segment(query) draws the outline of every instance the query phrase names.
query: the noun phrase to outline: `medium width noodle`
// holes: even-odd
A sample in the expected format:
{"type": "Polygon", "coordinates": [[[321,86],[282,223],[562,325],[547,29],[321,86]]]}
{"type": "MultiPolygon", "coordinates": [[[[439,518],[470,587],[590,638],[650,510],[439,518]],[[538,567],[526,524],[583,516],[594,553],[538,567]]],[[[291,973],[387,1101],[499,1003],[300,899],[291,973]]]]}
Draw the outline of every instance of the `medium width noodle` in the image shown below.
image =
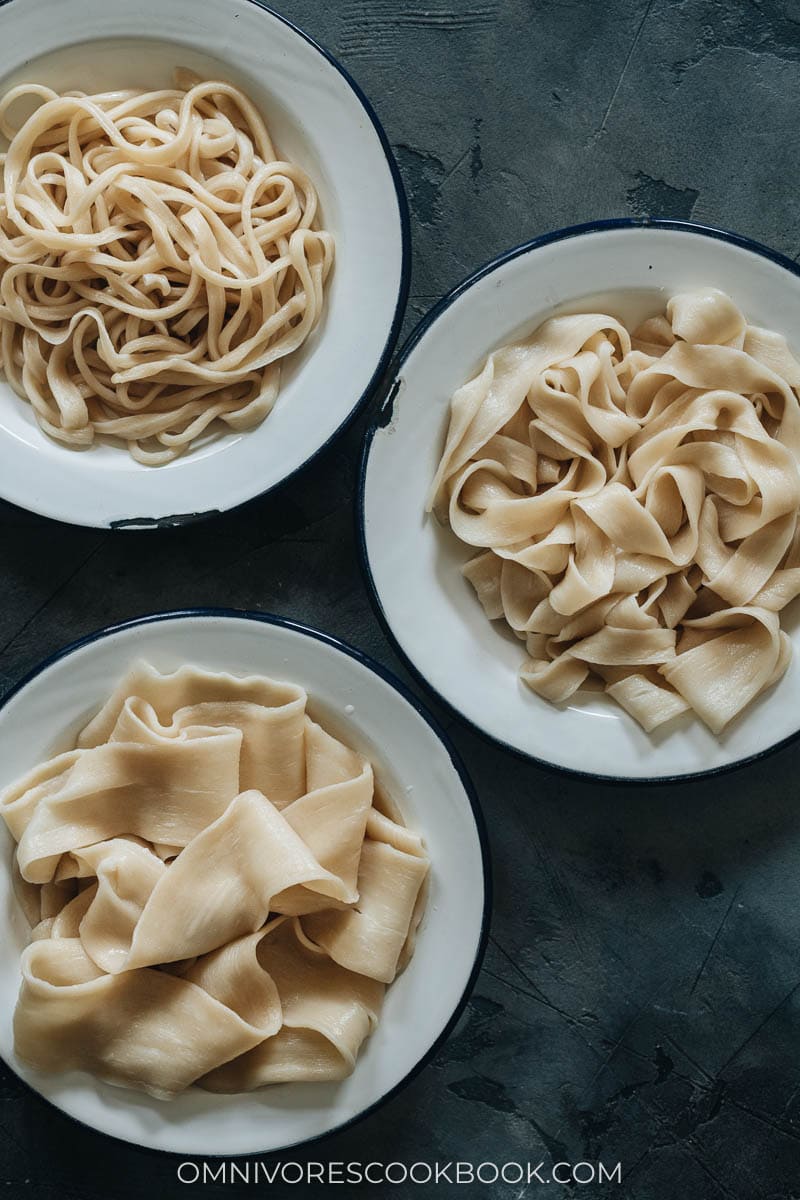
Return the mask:
{"type": "Polygon", "coordinates": [[[713,288],[673,296],[663,314],[646,321],[632,333],[612,317],[596,313],[555,317],[542,324],[529,341],[492,352],[481,372],[454,394],[444,452],[433,485],[429,503],[462,541],[481,550],[464,568],[490,619],[504,620],[528,647],[521,677],[538,695],[561,704],[583,689],[603,689],[648,731],[691,709],[717,734],[787,669],[792,645],[779,623],[779,612],[800,593],[800,405],[800,366],[779,334],[749,325],[729,297],[713,288]]]}
{"type": "Polygon", "coordinates": [[[279,391],[280,362],[302,345],[322,315],[324,285],[333,260],[333,238],[317,227],[318,198],[313,184],[301,167],[278,158],[261,116],[245,93],[222,81],[202,81],[187,71],[177,71],[175,87],[155,91],[121,90],[103,94],[59,93],[39,84],[20,84],[0,98],[0,129],[10,146],[0,159],[0,366],[17,395],[29,401],[40,428],[66,446],[87,447],[100,435],[123,441],[134,458],[147,466],[167,463],[185,452],[217,421],[234,430],[252,429],[268,416],[279,391]],[[10,124],[12,105],[32,99],[41,103],[18,130],[10,124]]]}
{"type": "Polygon", "coordinates": [[[352,1073],[360,1047],[378,1021],[385,990],[410,959],[422,911],[429,863],[422,844],[375,782],[370,763],[309,718],[303,688],[260,677],[240,678],[186,667],[166,676],[143,663],[135,665],[77,740],[76,748],[43,763],[0,794],[0,809],[16,842],[15,869],[18,896],[32,927],[31,942],[22,954],[22,987],[14,1018],[15,1051],[21,1060],[43,1071],[86,1070],[109,1082],[167,1099],[194,1084],[214,1092],[242,1092],[276,1082],[338,1080],[352,1073]]]}

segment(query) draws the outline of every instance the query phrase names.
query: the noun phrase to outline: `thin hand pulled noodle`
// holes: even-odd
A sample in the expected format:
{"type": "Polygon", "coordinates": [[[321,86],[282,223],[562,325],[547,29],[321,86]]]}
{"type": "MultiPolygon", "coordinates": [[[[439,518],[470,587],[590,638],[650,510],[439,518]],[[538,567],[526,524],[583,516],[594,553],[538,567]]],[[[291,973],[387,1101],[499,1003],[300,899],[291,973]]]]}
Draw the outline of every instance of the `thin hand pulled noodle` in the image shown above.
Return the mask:
{"type": "Polygon", "coordinates": [[[648,731],[691,709],[717,734],[787,669],[792,647],[777,614],[800,593],[800,404],[800,366],[779,334],[749,325],[731,299],[714,288],[674,295],[663,314],[647,320],[631,334],[616,318],[601,314],[563,315],[545,321],[528,341],[493,351],[481,372],[453,395],[445,446],[428,503],[464,543],[480,550],[464,569],[490,619],[504,620],[528,648],[520,678],[544,699],[562,704],[582,689],[603,689],[648,731]]]}
{"type": "Polygon", "coordinates": [[[166,675],[141,662],[132,668],[71,749],[40,765],[0,794],[1,811],[16,842],[15,877],[19,899],[33,929],[22,959],[22,985],[14,1020],[16,1054],[44,1071],[87,1070],[110,1082],[167,1098],[194,1084],[213,1091],[239,1092],[274,1082],[341,1079],[352,1071],[361,1045],[378,1022],[384,991],[410,958],[423,908],[428,860],[419,837],[405,827],[391,799],[376,786],[371,764],[308,717],[304,689],[260,677],[239,678],[186,667],[166,675]]]}
{"type": "Polygon", "coordinates": [[[149,465],[163,464],[182,454],[217,421],[234,430],[250,429],[263,421],[277,400],[281,361],[301,346],[322,315],[324,285],[333,261],[333,238],[318,226],[318,197],[312,181],[298,165],[278,158],[261,115],[243,91],[221,80],[202,81],[187,71],[177,71],[175,87],[152,91],[124,90],[92,95],[22,83],[0,98],[0,130],[10,143],[0,158],[0,366],[17,395],[29,401],[41,430],[67,446],[86,447],[100,434],[123,441],[135,459],[149,465]],[[9,123],[12,105],[32,98],[41,103],[17,130],[9,123]]]}

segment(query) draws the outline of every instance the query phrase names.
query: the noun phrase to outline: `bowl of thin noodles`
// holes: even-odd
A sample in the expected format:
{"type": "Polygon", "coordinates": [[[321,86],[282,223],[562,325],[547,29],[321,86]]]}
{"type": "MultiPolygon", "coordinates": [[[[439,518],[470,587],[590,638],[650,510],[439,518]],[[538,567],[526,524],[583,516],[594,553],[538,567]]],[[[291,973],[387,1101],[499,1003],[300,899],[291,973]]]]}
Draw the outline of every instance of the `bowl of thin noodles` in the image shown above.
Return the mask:
{"type": "Polygon", "coordinates": [[[73,5],[47,0],[11,0],[0,7],[0,444],[4,462],[1,495],[20,506],[72,523],[121,528],[156,528],[223,511],[270,490],[314,457],[342,428],[376,381],[394,342],[406,275],[405,201],[386,139],[367,101],[335,62],[297,29],[253,0],[226,0],[197,19],[194,5],[149,3],[134,12],[120,2],[73,5]]]}
{"type": "Polygon", "coordinates": [[[687,223],[609,221],[545,236],[490,263],[438,305],[408,342],[390,398],[367,438],[361,481],[362,552],[377,608],[406,659],[453,708],[494,739],[539,762],[598,778],[651,781],[717,772],[762,755],[797,736],[800,685],[796,599],[800,593],[800,275],[795,264],[745,238],[687,223]]]}

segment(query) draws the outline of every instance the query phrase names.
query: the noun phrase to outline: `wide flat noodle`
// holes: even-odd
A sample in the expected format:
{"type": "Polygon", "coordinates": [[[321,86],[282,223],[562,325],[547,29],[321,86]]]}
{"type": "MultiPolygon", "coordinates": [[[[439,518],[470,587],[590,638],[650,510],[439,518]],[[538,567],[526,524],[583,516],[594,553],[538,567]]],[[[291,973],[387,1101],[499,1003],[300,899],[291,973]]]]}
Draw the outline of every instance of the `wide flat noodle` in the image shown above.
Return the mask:
{"type": "Polygon", "coordinates": [[[17,1054],[41,1070],[87,1069],[108,1081],[167,1097],[199,1081],[211,1090],[238,1091],[274,1082],[341,1078],[353,1069],[361,1044],[376,1024],[385,987],[409,961],[424,904],[428,860],[420,839],[405,827],[391,799],[376,790],[371,764],[308,717],[304,689],[258,677],[242,678],[184,667],[168,675],[138,662],[78,737],[78,747],[35,768],[0,794],[0,808],[16,841],[15,887],[32,929],[15,1020],[17,1054]]]}
{"type": "Polygon", "coordinates": [[[272,1011],[265,1012],[260,1025],[252,1025],[233,1008],[221,1003],[199,985],[149,968],[117,975],[104,974],[87,955],[79,938],[35,940],[23,953],[22,968],[23,981],[14,1018],[15,1049],[20,1058],[39,1069],[54,1072],[76,1069],[88,1070],[110,1083],[141,1088],[162,1099],[184,1090],[200,1076],[273,1035],[280,1020],[277,998],[272,1011]]]}
{"type": "Polygon", "coordinates": [[[452,397],[449,431],[428,503],[462,540],[480,551],[463,569],[490,620],[503,619],[525,643],[528,653],[520,678],[539,695],[555,704],[567,703],[578,691],[602,688],[648,731],[691,710],[717,735],[786,670],[792,648],[775,615],[800,593],[800,402],[800,366],[779,334],[749,326],[729,297],[712,288],[673,296],[663,316],[651,318],[630,335],[615,319],[597,313],[546,320],[529,341],[493,352],[482,371],[452,397]]]}
{"type": "Polygon", "coordinates": [[[217,422],[235,430],[251,429],[266,418],[278,396],[281,361],[299,349],[318,322],[335,249],[331,234],[319,228],[318,197],[312,181],[299,166],[278,157],[260,114],[242,91],[223,81],[204,81],[182,69],[173,88],[88,95],[76,91],[61,95],[38,84],[22,84],[0,97],[0,130],[10,141],[0,157],[0,367],[16,393],[29,402],[40,428],[65,446],[86,447],[99,435],[122,441],[136,460],[147,465],[164,464],[184,453],[217,422]],[[39,106],[17,130],[9,122],[14,105],[34,97],[39,106]]]}
{"type": "Polygon", "coordinates": [[[269,1083],[290,1082],[300,1079],[331,1080],[344,1078],[352,1072],[361,1042],[377,1024],[385,988],[374,980],[342,968],[307,942],[298,923],[278,922],[264,934],[256,935],[258,967],[273,981],[282,1006],[283,1024],[279,1034],[207,1075],[199,1084],[208,1090],[220,1092],[240,1092],[269,1083]]]}

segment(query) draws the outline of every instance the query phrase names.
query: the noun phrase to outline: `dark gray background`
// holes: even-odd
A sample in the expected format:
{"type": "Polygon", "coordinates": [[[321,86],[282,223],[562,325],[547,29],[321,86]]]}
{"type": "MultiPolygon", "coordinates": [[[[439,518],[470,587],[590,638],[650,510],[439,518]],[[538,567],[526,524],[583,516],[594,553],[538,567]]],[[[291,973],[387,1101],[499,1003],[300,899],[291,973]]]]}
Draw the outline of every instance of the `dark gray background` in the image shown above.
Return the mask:
{"type": "MultiPolygon", "coordinates": [[[[623,1164],[623,1187],[442,1187],[434,1194],[505,1197],[614,1196],[634,1200],[794,1200],[800,1197],[800,815],[797,746],[717,781],[656,789],[591,786],[517,762],[445,715],[444,720],[476,782],[489,826],[496,872],[494,921],[484,969],[459,1028],[429,1067],[380,1113],[309,1151],[311,1159],[588,1159],[623,1164]]],[[[492,255],[544,231],[594,218],[630,214],[692,218],[749,234],[794,258],[799,253],[798,124],[800,9],[797,4],[700,0],[401,0],[284,0],[281,10],[335,52],[371,97],[396,151],[413,211],[414,271],[405,331],[447,290],[492,255]]],[[[50,652],[99,626],[158,609],[202,605],[252,607],[290,616],[349,640],[404,676],[373,615],[360,574],[353,534],[353,496],[364,418],[309,471],[275,495],[229,517],[174,533],[112,534],[68,528],[0,505],[0,690],[7,688],[50,652]]],[[[177,1160],[129,1148],[92,1134],[47,1108],[4,1070],[0,1076],[0,1180],[9,1196],[84,1200],[193,1194],[174,1179],[177,1160]]],[[[231,1189],[214,1185],[202,1194],[227,1196],[231,1189]]],[[[400,1199],[427,1189],[394,1188],[400,1199]]]]}

